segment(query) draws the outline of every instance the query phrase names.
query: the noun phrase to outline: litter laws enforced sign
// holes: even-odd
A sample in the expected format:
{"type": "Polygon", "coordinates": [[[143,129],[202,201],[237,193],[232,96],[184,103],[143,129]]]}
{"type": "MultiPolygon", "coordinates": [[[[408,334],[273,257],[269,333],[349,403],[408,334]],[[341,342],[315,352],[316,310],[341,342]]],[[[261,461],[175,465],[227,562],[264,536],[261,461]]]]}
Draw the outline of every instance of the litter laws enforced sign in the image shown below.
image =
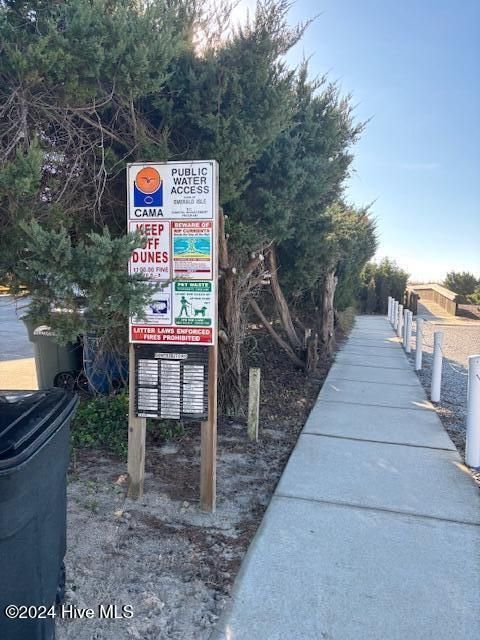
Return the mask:
{"type": "Polygon", "coordinates": [[[127,216],[127,227],[130,232],[137,231],[145,238],[144,246],[133,251],[129,263],[129,273],[142,275],[152,282],[152,297],[141,317],[130,318],[130,341],[134,343],[150,343],[214,345],[216,341],[217,309],[217,242],[218,222],[218,166],[215,160],[160,163],[136,163],[128,165],[127,174],[128,195],[127,216]]]}

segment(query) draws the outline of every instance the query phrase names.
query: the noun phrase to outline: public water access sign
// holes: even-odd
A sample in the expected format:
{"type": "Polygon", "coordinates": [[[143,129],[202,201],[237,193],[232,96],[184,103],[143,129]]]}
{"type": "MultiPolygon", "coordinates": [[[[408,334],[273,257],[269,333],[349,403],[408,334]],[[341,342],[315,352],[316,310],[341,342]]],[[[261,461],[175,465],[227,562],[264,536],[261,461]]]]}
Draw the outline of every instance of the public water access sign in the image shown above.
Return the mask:
{"type": "Polygon", "coordinates": [[[129,262],[129,272],[143,274],[150,280],[155,291],[141,318],[130,318],[130,343],[167,343],[171,345],[214,345],[216,341],[217,311],[217,244],[218,222],[218,165],[215,160],[162,163],[132,163],[127,167],[127,227],[129,231],[137,230],[148,239],[145,246],[133,252],[129,262]]]}

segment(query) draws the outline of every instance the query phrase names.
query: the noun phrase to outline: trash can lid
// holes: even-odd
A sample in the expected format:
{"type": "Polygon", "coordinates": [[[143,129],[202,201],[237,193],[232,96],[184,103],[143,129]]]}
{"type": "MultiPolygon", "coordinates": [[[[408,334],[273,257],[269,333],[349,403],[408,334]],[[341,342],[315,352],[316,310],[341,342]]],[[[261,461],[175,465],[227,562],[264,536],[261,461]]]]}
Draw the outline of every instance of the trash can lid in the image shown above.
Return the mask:
{"type": "Polygon", "coordinates": [[[55,332],[49,326],[45,325],[41,325],[34,330],[33,334],[36,336],[56,336],[55,332]]]}
{"type": "Polygon", "coordinates": [[[72,413],[78,401],[75,395],[63,389],[56,388],[48,390],[35,392],[5,392],[0,395],[0,470],[18,465],[32,455],[49,438],[52,433],[62,426],[72,413]]]}

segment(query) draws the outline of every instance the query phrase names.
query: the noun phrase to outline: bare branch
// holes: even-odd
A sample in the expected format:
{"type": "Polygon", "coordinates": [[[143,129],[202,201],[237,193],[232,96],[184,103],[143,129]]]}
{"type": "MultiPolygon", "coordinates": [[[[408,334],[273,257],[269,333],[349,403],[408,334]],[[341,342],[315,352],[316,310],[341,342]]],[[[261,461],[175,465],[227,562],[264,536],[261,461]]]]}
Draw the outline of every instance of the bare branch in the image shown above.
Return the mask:
{"type": "Polygon", "coordinates": [[[297,356],[293,350],[277,333],[273,328],[271,324],[264,315],[260,308],[255,300],[249,299],[249,304],[265,328],[276,343],[276,344],[282,348],[293,363],[298,367],[305,370],[305,363],[297,356]]]}

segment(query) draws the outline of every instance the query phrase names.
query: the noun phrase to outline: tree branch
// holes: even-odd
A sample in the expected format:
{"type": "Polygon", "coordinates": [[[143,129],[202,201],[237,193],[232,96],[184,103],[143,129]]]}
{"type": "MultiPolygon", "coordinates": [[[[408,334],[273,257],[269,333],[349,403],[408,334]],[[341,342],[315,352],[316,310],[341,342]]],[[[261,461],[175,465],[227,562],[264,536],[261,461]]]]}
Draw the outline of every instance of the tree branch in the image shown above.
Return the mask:
{"type": "Polygon", "coordinates": [[[227,270],[229,263],[228,251],[227,240],[225,234],[225,219],[223,209],[219,208],[219,268],[223,270],[227,270]]]}
{"type": "Polygon", "coordinates": [[[305,368],[305,364],[295,353],[288,343],[285,342],[276,332],[266,318],[255,300],[249,299],[249,304],[265,328],[273,339],[286,353],[292,362],[298,367],[304,370],[305,368]]]}
{"type": "Polygon", "coordinates": [[[272,292],[281,323],[284,328],[290,343],[294,349],[301,349],[302,345],[294,327],[287,301],[282,291],[278,277],[278,270],[275,247],[273,245],[267,253],[270,275],[270,282],[272,292]]]}

